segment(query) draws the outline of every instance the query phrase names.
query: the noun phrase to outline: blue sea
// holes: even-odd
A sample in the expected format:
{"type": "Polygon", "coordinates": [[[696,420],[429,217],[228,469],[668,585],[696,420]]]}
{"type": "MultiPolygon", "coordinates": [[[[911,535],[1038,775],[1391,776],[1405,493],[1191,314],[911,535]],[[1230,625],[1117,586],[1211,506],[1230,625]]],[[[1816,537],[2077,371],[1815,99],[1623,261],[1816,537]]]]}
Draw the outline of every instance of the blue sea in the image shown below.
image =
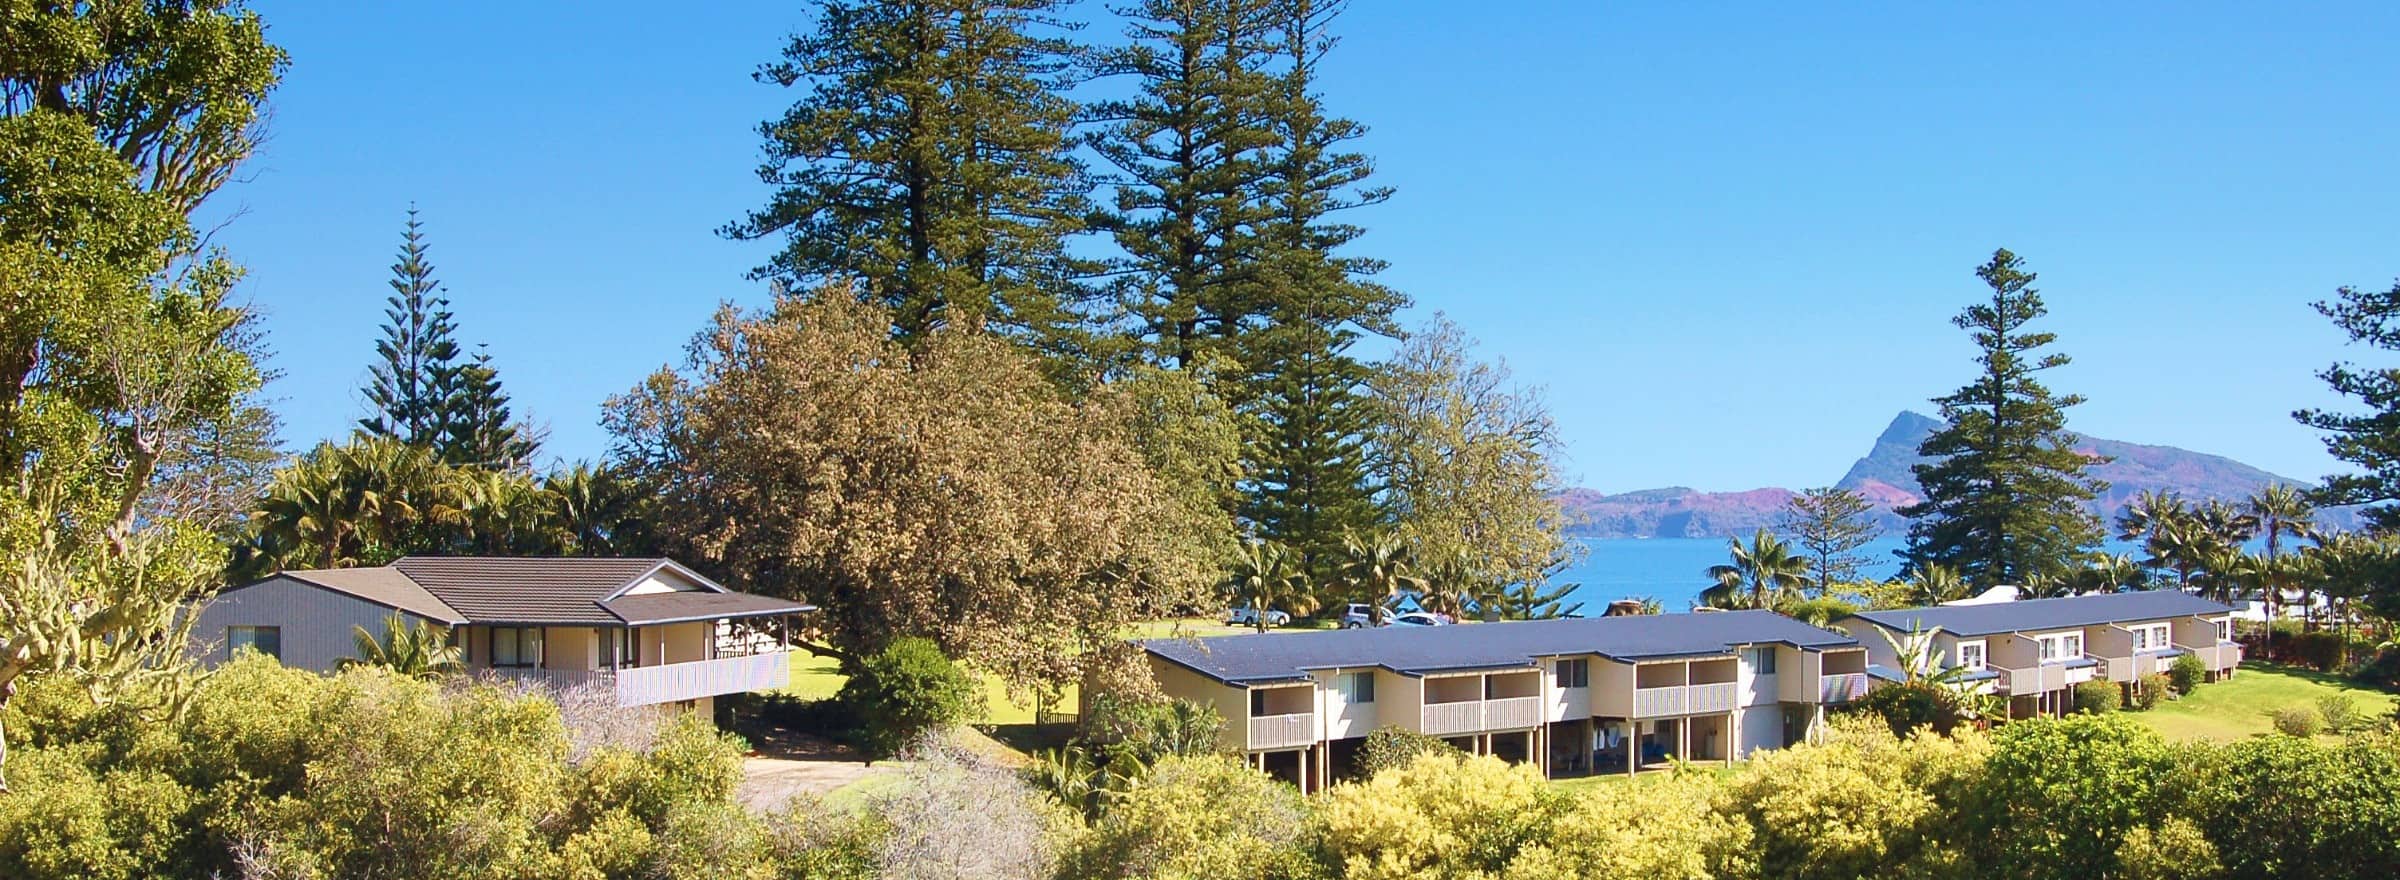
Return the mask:
{"type": "MultiPolygon", "coordinates": [[[[1727,538],[1592,539],[1583,543],[1589,552],[1581,562],[1556,576],[1553,582],[1581,584],[1568,601],[1582,603],[1585,616],[1597,616],[1610,601],[1627,598],[1655,598],[1667,613],[1685,611],[1710,582],[1705,569],[1729,561],[1727,538]]],[[[1857,551],[1872,561],[1861,574],[1879,580],[1897,575],[1901,564],[1893,553],[1905,546],[1902,537],[1887,536],[1857,551]]]]}

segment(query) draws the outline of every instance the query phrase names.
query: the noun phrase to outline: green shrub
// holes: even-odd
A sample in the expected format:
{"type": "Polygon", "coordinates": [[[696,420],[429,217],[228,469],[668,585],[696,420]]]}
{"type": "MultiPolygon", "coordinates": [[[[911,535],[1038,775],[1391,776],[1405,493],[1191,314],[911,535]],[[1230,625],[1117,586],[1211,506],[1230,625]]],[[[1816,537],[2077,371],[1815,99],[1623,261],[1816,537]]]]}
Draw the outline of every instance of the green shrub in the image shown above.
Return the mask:
{"type": "Polygon", "coordinates": [[[2289,655],[2299,663],[2320,671],[2331,671],[2342,664],[2345,644],[2340,634],[2331,630],[2315,630],[2301,633],[2288,643],[2289,655]]]}
{"type": "Polygon", "coordinates": [[[2388,878],[2400,875],[2400,836],[2390,832],[2400,825],[2400,755],[2391,741],[2356,741],[2333,745],[2287,737],[2258,737],[2223,745],[2190,747],[2185,768],[2175,776],[2174,786],[2190,795],[2174,811],[2195,824],[2214,845],[2228,877],[2388,878]]]}
{"type": "Polygon", "coordinates": [[[1063,880],[1124,880],[1155,877],[1238,878],[1292,877],[1305,874],[1310,862],[1300,843],[1309,816],[1301,796],[1292,787],[1256,772],[1231,756],[1190,757],[1163,758],[1142,784],[1127,791],[1067,853],[1058,876],[1063,880]]]}
{"type": "Polygon", "coordinates": [[[1224,722],[1215,707],[1178,699],[1136,699],[1109,693],[1092,696],[1080,721],[1076,742],[1113,761],[1120,756],[1145,765],[1169,755],[1196,756],[1219,751],[1224,722]]]}
{"type": "Polygon", "coordinates": [[[2272,722],[2276,730],[2289,736],[2301,738],[2311,738],[2322,732],[2325,725],[2325,719],[2316,708],[2304,705],[2282,707],[2272,713],[2272,722]]]}
{"type": "Polygon", "coordinates": [[[2386,649],[2378,652],[2369,660],[2352,673],[2353,679],[2368,686],[2385,690],[2400,690],[2400,649],[2386,649]]]}
{"type": "Polygon", "coordinates": [[[860,662],[858,670],[843,687],[838,698],[855,712],[860,724],[857,743],[874,759],[889,758],[916,743],[926,732],[958,723],[979,710],[980,693],[973,680],[928,639],[905,636],[860,662]]]}
{"type": "Polygon", "coordinates": [[[2013,722],[1998,729],[1980,783],[1965,789],[1957,840],[1982,877],[2106,877],[2118,875],[2118,851],[2127,830],[2151,822],[2162,807],[2162,794],[2172,787],[2159,784],[2175,768],[2174,750],[2154,731],[2122,713],[2013,722]]]}
{"type": "Polygon", "coordinates": [[[1438,737],[1406,730],[1395,726],[1384,726],[1371,731],[1358,748],[1353,777],[1362,780],[1371,779],[1387,770],[1408,765],[1421,755],[1430,753],[1464,755],[1462,751],[1438,737]]]}
{"type": "Polygon", "coordinates": [[[9,756],[10,792],[0,795],[0,876],[18,880],[132,880],[140,877],[197,876],[197,867],[185,861],[197,832],[194,794],[157,770],[129,769],[95,773],[63,749],[17,749],[9,756]]]}
{"type": "Polygon", "coordinates": [[[2156,827],[2138,827],[2128,831],[2119,849],[2119,861],[2123,867],[2123,880],[2200,880],[2221,876],[2223,869],[2215,846],[2195,824],[2183,817],[2168,817],[2156,827]]]}
{"type": "Polygon", "coordinates": [[[1871,716],[1883,720],[1895,735],[1904,735],[1921,728],[1929,728],[1936,733],[1946,735],[1956,728],[1964,716],[1956,694],[1937,684],[1918,682],[1888,684],[1871,689],[1862,697],[1837,710],[1842,713],[1871,716]]]}
{"type": "Polygon", "coordinates": [[[2206,679],[2206,666],[2194,655],[2187,653],[2175,658],[2167,673],[2175,690],[2180,694],[2189,694],[2206,679]]]}
{"type": "Polygon", "coordinates": [[[2152,709],[2161,701],[2172,686],[2170,676],[2165,673],[2152,673],[2140,677],[2135,683],[2132,708],[2144,711],[2152,709]]]}
{"type": "Polygon", "coordinates": [[[2122,700],[2121,687],[2116,683],[2104,680],[2093,680],[2079,683],[2073,688],[2072,699],[2074,711],[2084,714],[2102,714],[2117,711],[2121,706],[2122,700]]]}
{"type": "Polygon", "coordinates": [[[2365,720],[2354,699],[2346,694],[2326,694],[2316,701],[2316,709],[2323,720],[2326,733],[2343,733],[2357,728],[2365,720]]]}
{"type": "Polygon", "coordinates": [[[769,724],[783,729],[801,731],[842,742],[854,742],[861,726],[855,707],[837,697],[813,699],[778,693],[749,695],[746,699],[753,704],[758,717],[769,724]]]}

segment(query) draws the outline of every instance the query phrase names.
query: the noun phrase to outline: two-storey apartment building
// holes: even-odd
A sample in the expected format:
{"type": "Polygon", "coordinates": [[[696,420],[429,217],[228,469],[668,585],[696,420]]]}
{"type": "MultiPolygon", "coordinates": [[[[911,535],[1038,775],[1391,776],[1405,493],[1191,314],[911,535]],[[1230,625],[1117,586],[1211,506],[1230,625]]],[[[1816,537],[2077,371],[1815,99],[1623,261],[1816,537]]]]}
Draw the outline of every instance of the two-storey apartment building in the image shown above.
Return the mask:
{"type": "Polygon", "coordinates": [[[1169,696],[1214,705],[1226,722],[1221,741],[1263,769],[1315,791],[1344,770],[1367,733],[1384,725],[1441,737],[1471,751],[1536,763],[1547,775],[1629,772],[1673,758],[1727,761],[1799,740],[1823,721],[1823,708],[1865,693],[1866,652],[1857,640],[1763,610],[1151,640],[1143,642],[1154,675],[1169,696]]]}
{"type": "Polygon", "coordinates": [[[788,684],[790,653],[777,625],[813,606],[729,590],[671,560],[660,558],[525,557],[406,557],[382,567],[290,571],[221,593],[201,605],[190,651],[204,663],[222,662],[244,647],[273,655],[287,665],[326,672],[355,654],[355,628],[382,637],[387,619],[430,623],[447,631],[474,674],[610,689],[620,705],[679,704],[708,711],[717,695],[772,689],[788,684]]]}
{"type": "Polygon", "coordinates": [[[1902,660],[1893,643],[1915,644],[1923,666],[1941,668],[1964,667],[1993,691],[2009,697],[2011,715],[2062,714],[2072,710],[2071,688],[2084,681],[2103,680],[2130,686],[2143,675],[2162,671],[2186,653],[2199,657],[2211,679],[2232,674],[2241,659],[2241,648],[2232,641],[2231,607],[2177,590],[2157,590],[1967,605],[1946,605],[1859,613],[1834,624],[1866,645],[1872,664],[1898,672],[1902,660]]]}

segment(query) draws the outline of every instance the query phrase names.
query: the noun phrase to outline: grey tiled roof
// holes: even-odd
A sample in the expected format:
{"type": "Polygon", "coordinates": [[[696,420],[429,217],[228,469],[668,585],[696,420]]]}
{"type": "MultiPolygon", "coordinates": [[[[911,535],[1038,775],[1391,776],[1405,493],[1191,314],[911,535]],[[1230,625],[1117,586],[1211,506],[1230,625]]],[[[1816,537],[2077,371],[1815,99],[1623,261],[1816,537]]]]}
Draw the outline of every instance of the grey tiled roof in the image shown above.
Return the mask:
{"type": "Polygon", "coordinates": [[[279,575],[446,623],[559,625],[609,627],[798,613],[817,610],[811,605],[725,590],[663,558],[545,557],[405,557],[385,567],[288,571],[279,575]],[[697,580],[700,589],[613,597],[662,567],[697,580]]]}
{"type": "Polygon", "coordinates": [[[730,592],[675,592],[631,595],[604,602],[602,606],[613,615],[628,624],[653,624],[699,620],[725,619],[796,613],[815,610],[814,606],[753,594],[730,592]]]}
{"type": "Polygon", "coordinates": [[[555,557],[410,557],[397,560],[391,566],[476,622],[614,626],[622,622],[599,603],[666,561],[658,558],[555,557]]]}
{"type": "Polygon", "coordinates": [[[1541,657],[1590,653],[1625,661],[1723,654],[1741,645],[1783,644],[1805,649],[1856,647],[1855,639],[1766,611],[1739,611],[1597,618],[1224,636],[1199,639],[1154,639],[1141,642],[1147,651],[1221,681],[1242,684],[1295,680],[1310,670],[1379,667],[1406,674],[1489,668],[1526,667],[1541,657]]]}
{"type": "Polygon", "coordinates": [[[1952,634],[1969,636],[2060,629],[2198,615],[2213,615],[2231,612],[2230,606],[2171,589],[2012,601],[1978,605],[1949,605],[1879,611],[1858,612],[1855,616],[1894,631],[1941,629],[1952,634]]]}
{"type": "Polygon", "coordinates": [[[445,624],[466,623],[466,617],[397,570],[387,567],[345,569],[291,570],[281,572],[283,576],[445,624]]]}

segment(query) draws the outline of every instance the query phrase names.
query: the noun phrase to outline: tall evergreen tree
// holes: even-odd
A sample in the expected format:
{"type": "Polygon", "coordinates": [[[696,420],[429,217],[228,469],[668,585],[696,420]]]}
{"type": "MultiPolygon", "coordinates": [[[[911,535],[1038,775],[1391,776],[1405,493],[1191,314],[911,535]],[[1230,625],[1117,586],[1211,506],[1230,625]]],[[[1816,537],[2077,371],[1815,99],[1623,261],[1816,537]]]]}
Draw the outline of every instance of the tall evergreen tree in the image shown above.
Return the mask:
{"type": "MultiPolygon", "coordinates": [[[[2310,408],[2293,413],[2299,422],[2324,433],[2323,442],[2329,454],[2358,468],[2359,472],[2329,476],[2312,498],[2324,505],[2370,505],[2364,515],[2380,531],[2400,530],[2400,509],[2391,505],[2400,499],[2400,367],[2364,367],[2340,361],[2317,374],[2337,393],[2358,400],[2368,411],[2357,414],[2310,408]]],[[[2315,309],[2333,321],[2354,342],[2385,351],[2400,350],[2400,281],[2385,291],[2342,287],[2333,299],[2312,304],[2315,309]]]]}
{"type": "Polygon", "coordinates": [[[1955,569],[1967,583],[1979,587],[2064,578],[2101,537],[2100,524],[2086,504],[2107,486],[2085,473],[2097,461],[2075,450],[2065,424],[2065,409],[2084,401],[2079,395],[2055,395],[2039,381],[2039,373],[2069,364],[2068,355],[2038,351],[2054,342],[2055,334],[2025,329],[2047,312],[2020,257],[2002,248],[1976,272],[1990,289],[1990,301],[1971,305],[1952,321],[1971,335],[1980,349],[1981,376],[1951,395],[1934,399],[1946,424],[1921,443],[1920,453],[1931,461],[1912,468],[1924,490],[1924,501],[1900,511],[1911,519],[1909,558],[1913,568],[1937,564],[1955,569]]]}
{"type": "Polygon", "coordinates": [[[1362,389],[1369,370],[1348,351],[1362,333],[1399,335],[1391,314],[1407,302],[1399,293],[1369,280],[1384,263],[1340,252],[1365,231],[1335,218],[1341,212],[1383,202],[1391,190],[1368,185],[1372,161],[1341,147],[1364,134],[1363,125],[1326,114],[1315,88],[1320,63],[1336,42],[1328,30],[1344,4],[1307,0],[1282,0],[1277,6],[1272,49],[1279,65],[1265,127],[1272,140],[1262,151],[1264,217],[1256,227],[1254,275],[1242,285],[1256,316],[1256,328],[1244,332],[1235,350],[1248,375],[1226,395],[1262,421],[1246,460],[1254,479],[1247,516],[1264,534],[1294,550],[1313,577],[1325,578],[1323,560],[1334,558],[1344,531],[1367,531],[1384,519],[1366,447],[1374,412],[1362,389]]]}
{"type": "Polygon", "coordinates": [[[1253,464],[1242,513],[1259,537],[1287,548],[1294,569],[1308,577],[1316,589],[1331,589],[1337,582],[1346,534],[1377,532],[1386,518],[1370,480],[1368,432],[1372,424],[1372,407],[1360,390],[1368,369],[1346,353],[1355,336],[1304,324],[1279,335],[1283,339],[1299,337],[1290,356],[1277,359],[1277,371],[1266,377],[1266,391],[1256,411],[1256,434],[1251,447],[1253,464]]]}
{"type": "Polygon", "coordinates": [[[396,438],[409,445],[429,448],[440,443],[447,430],[452,398],[456,391],[460,370],[453,315],[436,279],[416,207],[410,206],[398,262],[393,265],[382,340],[375,345],[381,362],[373,367],[364,394],[373,412],[358,425],[370,435],[396,438]]]}
{"type": "Polygon", "coordinates": [[[490,469],[515,470],[529,465],[539,445],[530,427],[512,421],[508,395],[504,390],[487,352],[478,352],[470,363],[457,369],[456,388],[446,412],[437,452],[445,463],[477,466],[490,469]]]}
{"type": "Polygon", "coordinates": [[[1835,584],[1855,581],[1868,558],[1856,551],[1879,538],[1883,528],[1874,521],[1872,504],[1855,492],[1831,487],[1809,489],[1790,499],[1778,523],[1778,530],[1789,536],[1810,562],[1815,589],[1822,591],[1835,584]]]}
{"type": "Polygon", "coordinates": [[[1268,218],[1262,196],[1269,167],[1261,152],[1275,140],[1266,127],[1280,81],[1274,72],[1278,0],[1145,0],[1125,10],[1127,44],[1099,54],[1101,73],[1135,79],[1133,97],[1096,104],[1093,115],[1106,123],[1092,140],[1094,151],[1114,169],[1115,206],[1101,221],[1124,254],[1112,267],[1114,293],[1140,357],[1156,364],[1187,368],[1210,349],[1240,359],[1225,346],[1252,328],[1256,301],[1243,286],[1254,281],[1257,227],[1268,218]]]}
{"type": "Polygon", "coordinates": [[[894,310],[894,334],[911,341],[941,326],[1002,330],[1055,351],[1076,348],[1085,293],[1066,243],[1088,214],[1089,175],[1073,153],[1077,104],[1063,93],[1081,74],[1078,49],[1066,36],[1074,26],[1056,16],[1064,0],[820,0],[814,29],[793,38],[780,61],[760,67],[757,80],[807,90],[785,113],[760,125],[768,157],[758,175],[777,189],[767,205],[721,230],[734,239],[783,238],[784,249],[753,274],[809,290],[829,281],[856,282],[855,293],[894,310]]]}

